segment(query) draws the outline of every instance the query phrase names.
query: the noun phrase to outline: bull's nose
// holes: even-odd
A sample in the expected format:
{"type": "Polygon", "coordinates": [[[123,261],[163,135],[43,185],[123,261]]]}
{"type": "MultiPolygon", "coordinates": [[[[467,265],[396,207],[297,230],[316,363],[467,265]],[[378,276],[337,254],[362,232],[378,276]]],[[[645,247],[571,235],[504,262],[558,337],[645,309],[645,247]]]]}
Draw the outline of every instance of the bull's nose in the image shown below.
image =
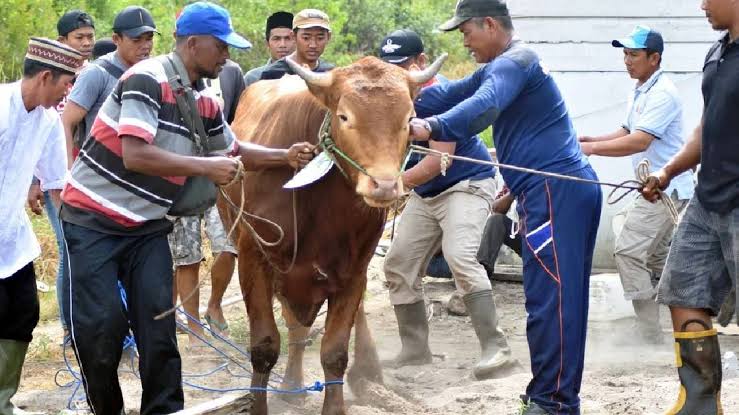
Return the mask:
{"type": "Polygon", "coordinates": [[[398,177],[392,178],[372,178],[372,183],[373,187],[371,197],[379,199],[393,199],[398,197],[398,177]]]}

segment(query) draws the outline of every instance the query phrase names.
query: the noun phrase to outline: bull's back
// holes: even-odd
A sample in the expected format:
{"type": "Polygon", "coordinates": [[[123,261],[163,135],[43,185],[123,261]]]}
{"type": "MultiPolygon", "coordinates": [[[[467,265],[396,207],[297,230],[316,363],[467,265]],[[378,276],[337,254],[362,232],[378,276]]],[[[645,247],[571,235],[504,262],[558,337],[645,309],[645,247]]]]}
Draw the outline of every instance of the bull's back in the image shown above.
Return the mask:
{"type": "Polygon", "coordinates": [[[308,90],[303,80],[296,76],[286,76],[278,80],[261,81],[251,85],[240,98],[232,128],[238,140],[251,142],[274,148],[287,148],[294,143],[304,141],[315,143],[317,139],[317,133],[326,111],[308,90]]]}

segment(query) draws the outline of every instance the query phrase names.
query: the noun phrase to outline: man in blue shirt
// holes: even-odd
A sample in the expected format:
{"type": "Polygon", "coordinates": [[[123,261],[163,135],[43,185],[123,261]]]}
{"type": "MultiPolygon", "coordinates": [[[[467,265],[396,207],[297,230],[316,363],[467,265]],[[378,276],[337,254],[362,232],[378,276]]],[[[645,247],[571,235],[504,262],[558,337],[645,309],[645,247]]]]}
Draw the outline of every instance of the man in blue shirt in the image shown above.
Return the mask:
{"type": "MultiPolygon", "coordinates": [[[[510,170],[502,170],[503,178],[517,200],[523,238],[524,286],[528,316],[527,331],[533,378],[527,387],[524,414],[580,414],[579,392],[582,378],[587,324],[589,280],[597,229],[600,218],[602,195],[599,186],[574,182],[510,170]]],[[[443,94],[448,105],[440,115],[411,121],[412,140],[428,139],[445,142],[468,137],[495,123],[494,137],[498,158],[501,163],[588,179],[598,179],[581,151],[561,93],[535,53],[521,42],[513,39],[513,25],[505,2],[494,0],[459,0],[454,17],[439,28],[446,31],[459,29],[464,36],[464,44],[478,63],[486,64],[471,75],[461,80],[429,87],[427,94],[443,94]]]]}
{"type": "MultiPolygon", "coordinates": [[[[440,246],[463,298],[481,347],[481,359],[473,370],[474,377],[481,379],[499,376],[515,362],[503,332],[498,325],[491,284],[484,268],[477,260],[476,256],[495,191],[494,169],[485,165],[456,161],[442,174],[439,159],[432,156],[419,157],[415,153],[402,177],[406,190],[412,190],[399,225],[397,234],[387,255],[384,267],[391,300],[397,317],[402,346],[402,350],[392,363],[395,367],[431,363],[432,357],[428,343],[428,327],[421,280],[431,259],[440,246]]],[[[386,37],[380,47],[380,57],[384,60],[407,69],[414,67],[424,69],[426,60],[421,39],[414,31],[398,30],[386,37]]],[[[436,150],[467,157],[491,161],[485,144],[475,134],[444,142],[432,140],[419,143],[436,150]]],[[[425,87],[415,101],[415,112],[422,117],[441,113],[449,105],[440,92],[425,87]]],[[[430,84],[446,85],[449,81],[438,75],[430,84]]]]}
{"type": "MultiPolygon", "coordinates": [[[[579,137],[584,154],[611,157],[631,156],[634,169],[644,160],[648,160],[650,173],[659,170],[678,152],[684,143],[682,109],[677,89],[661,68],[664,43],[660,33],[640,24],[627,38],[613,41],[613,47],[623,48],[624,60],[629,75],[637,81],[636,88],[629,93],[627,118],[618,130],[610,134],[596,137],[579,137]]],[[[617,268],[623,285],[625,298],[632,302],[637,318],[637,330],[638,340],[654,344],[663,344],[664,338],[659,322],[659,307],[655,301],[656,291],[655,285],[662,273],[675,225],[665,204],[653,204],[638,195],[624,210],[625,222],[616,240],[614,255],[617,268]]],[[[693,182],[692,171],[686,171],[674,179],[666,192],[680,211],[693,195],[693,182]]]]}

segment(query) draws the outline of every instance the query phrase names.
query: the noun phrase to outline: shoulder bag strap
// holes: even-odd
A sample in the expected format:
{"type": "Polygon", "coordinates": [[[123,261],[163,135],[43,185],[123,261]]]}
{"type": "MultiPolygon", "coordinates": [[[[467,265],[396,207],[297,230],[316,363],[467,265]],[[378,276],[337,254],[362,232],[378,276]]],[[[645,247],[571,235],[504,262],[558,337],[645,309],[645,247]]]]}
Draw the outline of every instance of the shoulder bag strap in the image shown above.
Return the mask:
{"type": "Polygon", "coordinates": [[[207,137],[202,119],[198,111],[197,106],[187,73],[179,58],[174,54],[165,56],[162,60],[168,80],[183,120],[190,133],[199,155],[207,155],[209,152],[207,137]]]}

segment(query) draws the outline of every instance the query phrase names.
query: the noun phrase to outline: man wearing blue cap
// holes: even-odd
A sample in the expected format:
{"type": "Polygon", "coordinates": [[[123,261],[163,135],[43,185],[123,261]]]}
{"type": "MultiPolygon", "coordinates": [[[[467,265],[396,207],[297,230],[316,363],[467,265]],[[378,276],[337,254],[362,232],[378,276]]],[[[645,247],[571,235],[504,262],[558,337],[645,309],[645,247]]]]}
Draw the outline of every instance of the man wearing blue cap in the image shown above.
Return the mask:
{"type": "MultiPolygon", "coordinates": [[[[638,82],[629,95],[627,115],[621,127],[613,133],[596,137],[579,137],[584,154],[611,157],[631,156],[634,169],[644,160],[649,160],[649,173],[660,169],[677,153],[684,143],[682,107],[677,89],[661,68],[664,43],[660,33],[646,26],[638,25],[626,39],[612,41],[614,47],[623,48],[624,62],[629,75],[638,82]]],[[[662,273],[675,225],[665,204],[652,204],[639,195],[625,209],[625,222],[615,244],[615,259],[622,283],[626,300],[631,300],[637,317],[637,335],[639,341],[658,345],[665,341],[659,322],[659,308],[655,300],[656,284],[662,273]]],[[[693,182],[692,171],[686,171],[675,178],[665,191],[680,211],[693,195],[693,182]]]]}
{"type": "Polygon", "coordinates": [[[215,78],[229,57],[229,47],[249,48],[249,42],[234,32],[228,11],[212,3],[198,2],[185,7],[176,24],[176,49],[172,54],[139,62],[125,73],[103,105],[75,162],[62,196],[61,216],[68,252],[70,275],[72,337],[90,407],[95,414],[119,414],[123,412],[123,400],[117,373],[122,344],[130,322],[139,352],[142,390],[140,414],[161,414],[177,412],[183,408],[181,369],[173,315],[154,318],[172,307],[173,264],[167,237],[173,226],[167,218],[184,192],[195,198],[194,203],[207,208],[214,200],[198,200],[202,192],[187,192],[189,178],[203,177],[220,186],[238,179],[239,165],[234,156],[238,156],[248,170],[287,165],[298,168],[312,159],[313,146],[306,143],[295,144],[289,149],[272,149],[239,142],[230,129],[214,96],[204,87],[203,78],[215,78]],[[124,314],[117,286],[119,280],[127,293],[127,309],[124,314]]]}
{"type": "MultiPolygon", "coordinates": [[[[469,76],[460,80],[428,87],[427,94],[440,93],[447,99],[447,111],[431,117],[411,120],[411,138],[417,140],[456,141],[480,132],[494,123],[497,155],[501,163],[547,172],[563,174],[596,181],[597,176],[581,151],[565,103],[555,82],[534,51],[513,37],[513,24],[505,0],[458,0],[454,17],[439,28],[446,31],[459,29],[464,38],[464,44],[478,63],[485,64],[469,76]]],[[[517,200],[523,238],[523,275],[528,317],[526,330],[531,359],[532,378],[526,390],[524,414],[580,414],[579,394],[583,371],[588,309],[589,280],[602,200],[600,186],[549,178],[539,175],[501,169],[504,180],[517,200]]]]}

